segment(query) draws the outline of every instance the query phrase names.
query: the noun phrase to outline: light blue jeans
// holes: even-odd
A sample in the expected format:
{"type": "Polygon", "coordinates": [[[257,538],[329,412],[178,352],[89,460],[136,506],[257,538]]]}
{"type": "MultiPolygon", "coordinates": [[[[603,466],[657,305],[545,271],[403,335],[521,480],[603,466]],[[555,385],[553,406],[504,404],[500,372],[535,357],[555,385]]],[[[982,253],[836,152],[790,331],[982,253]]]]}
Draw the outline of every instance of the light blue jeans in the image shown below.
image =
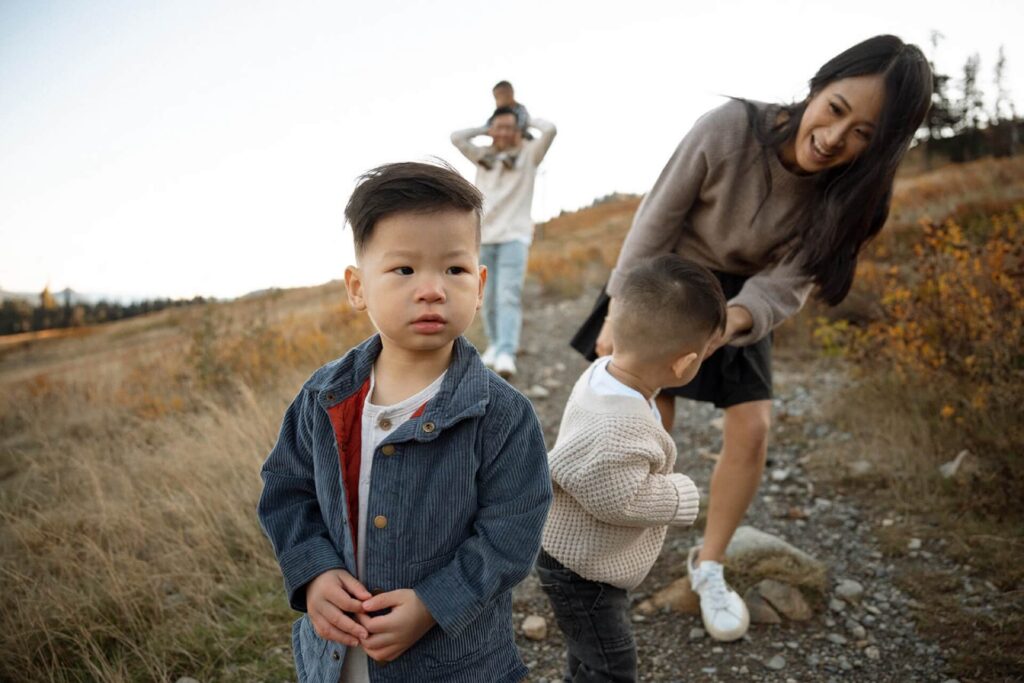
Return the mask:
{"type": "Polygon", "coordinates": [[[522,320],[521,297],[527,262],[529,246],[519,240],[499,243],[481,245],[481,264],[487,267],[488,273],[483,305],[483,316],[485,331],[491,345],[495,346],[498,353],[507,353],[514,356],[518,350],[522,320]]]}

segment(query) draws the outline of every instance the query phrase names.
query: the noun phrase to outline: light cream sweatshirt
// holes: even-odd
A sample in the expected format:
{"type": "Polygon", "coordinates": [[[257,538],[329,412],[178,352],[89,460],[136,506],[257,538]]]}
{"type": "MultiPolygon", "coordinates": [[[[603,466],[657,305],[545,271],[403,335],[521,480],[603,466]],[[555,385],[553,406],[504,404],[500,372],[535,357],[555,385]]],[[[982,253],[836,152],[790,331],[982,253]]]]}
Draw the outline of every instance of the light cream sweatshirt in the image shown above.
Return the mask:
{"type": "Polygon", "coordinates": [[[463,129],[452,133],[451,140],[458,150],[477,166],[475,184],[484,196],[483,216],[481,224],[481,236],[483,245],[514,241],[530,244],[533,238],[534,226],[531,213],[535,182],[538,169],[552,143],[557,131],[555,125],[543,119],[531,118],[529,125],[539,131],[539,136],[531,140],[524,140],[519,148],[500,153],[492,146],[482,146],[472,143],[473,138],[487,133],[487,127],[463,129]],[[478,163],[486,155],[497,156],[498,160],[486,168],[478,163]],[[510,160],[511,169],[501,162],[504,156],[510,160]]]}
{"type": "Polygon", "coordinates": [[[662,547],[668,525],[691,526],[697,515],[700,494],[690,477],[673,471],[676,458],[675,444],[642,398],[598,394],[590,387],[590,378],[601,358],[580,377],[566,405],[556,443],[549,455],[554,497],[543,533],[542,545],[546,552],[572,571],[589,580],[610,584],[627,590],[636,587],[651,569],[662,547]]]}
{"type": "MultiPolygon", "coordinates": [[[[731,100],[701,117],[680,143],[655,184],[639,206],[608,285],[608,293],[614,298],[619,294],[627,271],[642,259],[671,251],[715,270],[749,277],[739,294],[727,303],[745,307],[754,319],[752,328],[729,343],[737,347],[751,344],[768,335],[773,328],[800,310],[812,289],[812,280],[803,274],[794,258],[779,258],[778,251],[787,251],[786,237],[816,190],[812,176],[798,176],[785,168],[774,153],[767,154],[773,190],[758,213],[758,209],[767,192],[761,150],[750,127],[743,102],[731,100]]],[[[764,116],[772,116],[775,109],[764,103],[754,103],[764,116]]]]}

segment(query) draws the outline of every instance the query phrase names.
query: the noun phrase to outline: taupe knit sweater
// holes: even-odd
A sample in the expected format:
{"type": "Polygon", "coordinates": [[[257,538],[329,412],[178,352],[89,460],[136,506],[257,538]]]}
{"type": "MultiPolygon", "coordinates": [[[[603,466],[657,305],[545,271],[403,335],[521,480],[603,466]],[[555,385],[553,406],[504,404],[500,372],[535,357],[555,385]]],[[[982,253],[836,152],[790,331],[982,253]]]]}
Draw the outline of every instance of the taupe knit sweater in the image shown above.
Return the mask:
{"type": "MultiPolygon", "coordinates": [[[[812,176],[797,176],[786,169],[774,154],[767,155],[773,190],[761,207],[767,192],[761,148],[754,137],[743,102],[732,100],[702,116],[680,143],[650,192],[646,195],[638,209],[609,282],[608,291],[612,297],[619,296],[625,273],[642,259],[671,251],[716,271],[749,276],[740,293],[727,303],[748,308],[753,319],[753,328],[729,343],[736,346],[750,345],[766,336],[773,328],[800,310],[812,288],[812,281],[802,273],[795,259],[780,259],[779,253],[787,251],[786,237],[816,189],[812,176]]],[[[772,116],[773,109],[767,104],[755,103],[764,116],[772,116]]]]}
{"type": "Polygon", "coordinates": [[[590,378],[598,360],[580,377],[566,405],[556,443],[548,457],[553,481],[554,498],[544,530],[542,544],[546,552],[568,568],[587,579],[629,589],[638,585],[650,570],[661,549],[668,525],[690,526],[698,515],[699,491],[688,476],[672,471],[677,457],[674,442],[655,417],[648,404],[639,398],[599,394],[590,389],[590,378]]]}

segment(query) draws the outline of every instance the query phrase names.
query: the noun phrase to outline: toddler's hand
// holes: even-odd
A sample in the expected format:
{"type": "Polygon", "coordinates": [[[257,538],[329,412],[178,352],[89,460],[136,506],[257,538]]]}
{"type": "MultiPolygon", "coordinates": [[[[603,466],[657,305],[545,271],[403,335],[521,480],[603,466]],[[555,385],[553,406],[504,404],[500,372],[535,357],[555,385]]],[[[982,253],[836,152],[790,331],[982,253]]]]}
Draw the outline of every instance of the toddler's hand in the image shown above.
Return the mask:
{"type": "Polygon", "coordinates": [[[362,602],[372,596],[361,583],[347,571],[335,569],[323,573],[309,584],[306,595],[307,611],[317,634],[323,639],[330,640],[350,646],[357,646],[361,640],[369,635],[366,629],[345,613],[359,614],[363,611],[362,602]]]}
{"type": "Polygon", "coordinates": [[[375,596],[362,604],[362,611],[357,615],[358,621],[372,634],[367,638],[363,639],[361,644],[369,657],[379,662],[387,662],[396,659],[425,635],[436,622],[423,603],[412,589],[400,589],[375,596]],[[368,613],[390,608],[390,612],[381,616],[370,617],[368,613]]]}

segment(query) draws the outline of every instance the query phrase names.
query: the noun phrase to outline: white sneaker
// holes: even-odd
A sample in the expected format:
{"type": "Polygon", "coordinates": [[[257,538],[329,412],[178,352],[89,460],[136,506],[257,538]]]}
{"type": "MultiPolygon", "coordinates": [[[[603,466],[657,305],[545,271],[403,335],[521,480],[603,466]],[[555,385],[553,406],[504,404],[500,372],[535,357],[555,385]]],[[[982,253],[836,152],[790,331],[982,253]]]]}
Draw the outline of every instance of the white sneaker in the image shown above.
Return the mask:
{"type": "Polygon", "coordinates": [[[510,379],[515,375],[517,371],[514,358],[511,354],[505,353],[497,354],[493,367],[494,371],[506,380],[510,379]]]}
{"type": "Polygon", "coordinates": [[[481,355],[481,360],[486,367],[493,369],[494,367],[497,354],[497,348],[493,345],[489,345],[485,351],[481,355]]]}
{"type": "Polygon", "coordinates": [[[696,564],[700,547],[691,548],[688,558],[687,566],[691,587],[700,597],[701,616],[706,630],[713,639],[720,641],[732,641],[740,638],[747,632],[749,625],[749,612],[742,598],[725,583],[723,572],[723,566],[717,562],[706,560],[696,564]]]}

